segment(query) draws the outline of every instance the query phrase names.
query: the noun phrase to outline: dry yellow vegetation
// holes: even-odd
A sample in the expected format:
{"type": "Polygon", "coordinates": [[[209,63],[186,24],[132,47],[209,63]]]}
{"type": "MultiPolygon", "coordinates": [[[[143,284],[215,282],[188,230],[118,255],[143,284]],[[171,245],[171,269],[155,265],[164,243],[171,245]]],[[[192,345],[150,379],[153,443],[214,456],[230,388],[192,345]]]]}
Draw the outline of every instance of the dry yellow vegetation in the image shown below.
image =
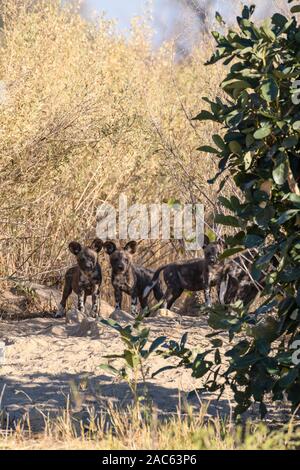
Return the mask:
{"type": "MultiPolygon", "coordinates": [[[[1,243],[0,276],[41,281],[57,279],[67,266],[67,242],[74,238],[82,240],[95,236],[96,209],[104,200],[117,206],[119,193],[127,194],[129,204],[136,202],[162,202],[174,198],[184,202],[202,202],[206,206],[207,214],[211,213],[216,196],[215,189],[205,182],[216,171],[211,156],[202,154],[196,150],[199,145],[207,143],[213,131],[211,122],[200,125],[191,119],[205,103],[200,100],[202,96],[214,97],[223,71],[219,65],[208,69],[203,65],[212,50],[209,40],[196,47],[186,59],[175,60],[174,43],[163,44],[159,50],[152,50],[151,31],[144,20],[136,18],[128,35],[120,34],[113,22],[102,19],[96,24],[85,21],[74,8],[61,8],[58,0],[36,2],[5,0],[1,4],[1,14],[4,20],[4,28],[1,37],[0,64],[0,78],[6,89],[6,99],[1,103],[0,124],[1,139],[0,158],[0,183],[1,243]]],[[[166,261],[172,254],[172,247],[160,245],[155,260],[166,261]]]]}
{"type": "Polygon", "coordinates": [[[202,406],[202,412],[195,414],[189,408],[184,416],[179,414],[162,423],[154,413],[151,418],[142,418],[133,407],[122,411],[111,408],[108,413],[95,419],[91,413],[89,423],[84,424],[70,418],[70,414],[67,410],[64,416],[55,420],[45,420],[45,429],[43,433],[35,434],[19,425],[13,433],[2,431],[0,438],[0,450],[39,450],[43,449],[52,450],[162,450],[289,450],[298,449],[300,444],[300,434],[292,419],[288,425],[272,430],[263,424],[249,422],[244,425],[236,425],[229,420],[223,420],[219,418],[212,418],[208,420],[205,418],[206,408],[202,406]]]}

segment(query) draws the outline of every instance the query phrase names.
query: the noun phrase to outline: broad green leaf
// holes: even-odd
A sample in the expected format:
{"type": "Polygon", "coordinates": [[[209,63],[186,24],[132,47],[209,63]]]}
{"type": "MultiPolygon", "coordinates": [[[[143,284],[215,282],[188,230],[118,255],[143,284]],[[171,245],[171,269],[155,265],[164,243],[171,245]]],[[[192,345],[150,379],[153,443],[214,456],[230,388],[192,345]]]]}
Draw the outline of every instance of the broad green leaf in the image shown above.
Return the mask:
{"type": "Polygon", "coordinates": [[[256,353],[250,353],[238,359],[237,359],[235,363],[235,368],[238,370],[247,368],[252,365],[258,362],[259,358],[256,353]]]}
{"type": "Polygon", "coordinates": [[[210,146],[209,146],[203,145],[205,146],[201,146],[196,150],[207,153],[219,154],[220,152],[220,151],[210,146]]]}
{"type": "Polygon", "coordinates": [[[174,366],[166,366],[164,367],[163,367],[154,372],[151,377],[153,378],[157,375],[161,373],[169,370],[175,369],[178,367],[174,366]]]}
{"type": "Polygon", "coordinates": [[[255,8],[255,5],[250,5],[249,7],[246,5],[245,4],[242,11],[242,15],[243,19],[250,19],[250,18],[254,12],[255,8]]]}
{"type": "Polygon", "coordinates": [[[204,110],[203,109],[200,113],[193,118],[191,119],[196,120],[209,120],[218,121],[218,120],[213,114],[208,111],[204,110]]]}
{"type": "Polygon", "coordinates": [[[124,357],[127,363],[131,368],[135,368],[139,363],[139,357],[134,353],[128,350],[125,350],[124,353],[124,357]]]}
{"type": "Polygon", "coordinates": [[[228,145],[230,150],[232,153],[240,155],[242,152],[242,148],[238,141],[230,141],[228,145]]]}
{"type": "Polygon", "coordinates": [[[245,80],[230,79],[232,80],[227,80],[222,83],[222,88],[226,91],[232,90],[236,90],[239,92],[243,90],[251,87],[250,83],[245,80]]]}
{"type": "Polygon", "coordinates": [[[288,137],[283,140],[282,144],[284,148],[291,148],[297,145],[298,141],[299,140],[297,136],[293,135],[288,137]]]}
{"type": "Polygon", "coordinates": [[[224,25],[225,23],[222,17],[219,12],[216,12],[215,17],[219,24],[224,25]]]}
{"type": "Polygon", "coordinates": [[[277,83],[275,79],[271,77],[269,79],[264,81],[261,86],[260,91],[261,91],[261,95],[266,101],[270,103],[274,101],[278,98],[279,94],[279,88],[277,83]]]}
{"type": "Polygon", "coordinates": [[[276,220],[276,224],[278,225],[282,225],[283,224],[292,218],[299,213],[299,210],[290,209],[292,210],[288,210],[281,214],[281,216],[276,220]]]}
{"type": "Polygon", "coordinates": [[[300,130],[300,121],[295,121],[292,126],[294,130],[300,130]]]}
{"type": "Polygon", "coordinates": [[[252,145],[255,141],[254,137],[252,136],[254,135],[248,134],[247,133],[246,140],[246,144],[247,148],[251,147],[252,145]]]}
{"type": "Polygon", "coordinates": [[[161,336],[161,337],[156,338],[152,343],[149,349],[149,353],[151,353],[155,351],[159,346],[165,342],[167,338],[165,336],[161,336]]]}
{"type": "Polygon", "coordinates": [[[244,250],[244,247],[240,246],[232,248],[231,248],[224,250],[222,254],[220,255],[219,256],[219,260],[222,260],[234,255],[244,250]]]}
{"type": "Polygon", "coordinates": [[[211,361],[203,361],[197,368],[193,368],[192,377],[196,378],[200,378],[207,374],[210,370],[211,366],[213,365],[211,361]]]}
{"type": "Polygon", "coordinates": [[[245,238],[245,239],[244,243],[246,248],[252,248],[256,247],[260,245],[264,242],[264,238],[254,234],[248,234],[245,238]]]}
{"type": "Polygon", "coordinates": [[[220,196],[218,200],[219,200],[220,204],[224,207],[230,210],[232,210],[233,209],[231,200],[228,200],[230,199],[223,197],[225,196],[220,196]]]}
{"type": "Polygon", "coordinates": [[[272,23],[277,26],[280,26],[278,27],[283,28],[288,21],[288,19],[284,16],[282,14],[276,13],[272,16],[272,23]]]}
{"type": "Polygon", "coordinates": [[[276,245],[275,247],[269,247],[266,253],[262,256],[257,259],[256,258],[255,265],[258,267],[262,267],[271,261],[277,250],[277,249],[276,245]]]}
{"type": "Polygon", "coordinates": [[[295,5],[297,6],[293,6],[291,9],[291,13],[300,13],[300,5],[295,5]]]}
{"type": "Polygon", "coordinates": [[[244,115],[241,111],[241,113],[239,113],[235,111],[227,115],[225,121],[228,126],[236,127],[237,126],[241,123],[244,117],[244,115]]]}
{"type": "Polygon", "coordinates": [[[247,171],[250,167],[252,162],[252,153],[250,152],[246,152],[244,156],[245,168],[247,171]]]}
{"type": "Polygon", "coordinates": [[[285,154],[279,154],[275,162],[275,166],[273,170],[272,175],[274,180],[277,185],[282,185],[286,182],[288,175],[289,168],[288,161],[288,160],[285,154]]]}
{"type": "Polygon", "coordinates": [[[214,142],[221,150],[225,150],[226,149],[226,145],[223,140],[219,135],[215,134],[212,137],[212,138],[214,142]]]}
{"type": "Polygon", "coordinates": [[[299,204],[300,206],[300,195],[294,194],[290,194],[289,196],[289,200],[296,204],[299,204]]]}
{"type": "Polygon", "coordinates": [[[235,227],[241,227],[241,224],[237,218],[232,216],[228,215],[217,214],[215,217],[215,222],[220,224],[235,227]]]}
{"type": "Polygon", "coordinates": [[[271,130],[270,128],[265,126],[266,127],[262,127],[255,132],[254,135],[253,135],[255,139],[260,140],[265,138],[271,134],[271,130]]]}
{"type": "Polygon", "coordinates": [[[242,355],[243,355],[248,351],[250,344],[251,343],[247,340],[242,340],[236,344],[232,349],[228,350],[225,354],[225,356],[234,358],[238,358],[242,355]]]}
{"type": "Polygon", "coordinates": [[[261,28],[264,33],[265,33],[266,37],[272,41],[275,41],[276,37],[274,33],[271,29],[270,26],[270,21],[268,17],[263,23],[261,28]]]}

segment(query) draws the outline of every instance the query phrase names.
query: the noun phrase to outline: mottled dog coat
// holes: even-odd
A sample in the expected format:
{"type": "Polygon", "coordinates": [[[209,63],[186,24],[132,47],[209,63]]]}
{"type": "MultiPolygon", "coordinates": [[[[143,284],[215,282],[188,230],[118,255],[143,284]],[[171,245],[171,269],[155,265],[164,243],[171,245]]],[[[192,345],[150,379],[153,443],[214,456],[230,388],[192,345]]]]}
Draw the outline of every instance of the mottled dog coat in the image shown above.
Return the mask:
{"type": "Polygon", "coordinates": [[[68,298],[73,291],[78,295],[78,310],[83,313],[84,311],[86,298],[90,295],[92,296],[92,308],[91,313],[93,317],[98,317],[100,314],[100,291],[102,280],[101,268],[98,259],[98,253],[102,250],[103,242],[99,239],[95,239],[89,247],[82,247],[80,243],[73,241],[69,244],[69,249],[76,257],[77,261],[77,265],[72,267],[66,272],[65,279],[65,283],[61,302],[56,317],[63,317],[66,313],[66,304],[68,298]]]}
{"type": "Polygon", "coordinates": [[[204,291],[205,299],[207,305],[211,305],[210,293],[211,281],[211,274],[212,266],[216,265],[220,248],[218,242],[210,243],[209,239],[205,236],[203,249],[204,251],[204,258],[197,258],[186,261],[170,263],[159,268],[155,273],[149,286],[144,291],[144,297],[148,296],[150,291],[155,287],[159,279],[160,272],[163,272],[163,276],[167,289],[164,295],[165,307],[169,310],[174,302],[180,297],[184,290],[193,291],[204,291]]]}
{"type": "MultiPolygon", "coordinates": [[[[137,311],[137,304],[139,300],[142,309],[146,308],[148,304],[147,300],[148,296],[143,296],[144,289],[151,284],[154,271],[144,267],[138,266],[133,263],[133,256],[137,248],[137,244],[135,241],[131,241],[126,244],[124,248],[117,249],[116,244],[111,241],[104,242],[104,249],[109,256],[112,270],[111,280],[113,285],[116,305],[115,306],[116,309],[121,309],[122,305],[122,294],[123,292],[131,296],[131,312],[136,315],[137,311]]],[[[163,295],[159,283],[156,283],[153,289],[154,296],[158,302],[160,301],[163,295]]]]}
{"type": "MultiPolygon", "coordinates": [[[[258,288],[251,278],[247,271],[251,272],[253,262],[252,258],[256,254],[250,250],[243,257],[237,256],[232,259],[228,259],[221,263],[217,272],[215,281],[219,298],[220,304],[231,304],[238,300],[242,300],[245,306],[246,305],[253,301],[259,292],[258,288]]],[[[263,287],[265,283],[265,274],[261,272],[261,276],[258,282],[263,287]]],[[[274,268],[273,263],[277,264],[275,259],[271,261],[269,268],[271,272],[274,268]]]]}
{"type": "Polygon", "coordinates": [[[219,300],[221,304],[230,304],[238,300],[242,300],[245,305],[253,301],[258,293],[258,290],[254,283],[247,272],[247,268],[251,272],[251,264],[250,260],[245,261],[241,261],[240,257],[235,257],[235,258],[226,260],[220,264],[218,272],[216,274],[216,284],[219,300]]]}

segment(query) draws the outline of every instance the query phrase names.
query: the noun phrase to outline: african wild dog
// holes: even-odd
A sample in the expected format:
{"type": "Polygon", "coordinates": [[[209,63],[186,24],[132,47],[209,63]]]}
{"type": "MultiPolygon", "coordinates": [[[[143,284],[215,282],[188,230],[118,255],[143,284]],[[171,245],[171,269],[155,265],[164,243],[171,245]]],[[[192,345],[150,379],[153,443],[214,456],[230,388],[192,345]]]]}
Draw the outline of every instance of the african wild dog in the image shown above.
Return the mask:
{"type": "Polygon", "coordinates": [[[184,290],[193,291],[197,291],[204,290],[206,305],[210,306],[211,304],[210,294],[211,280],[211,272],[212,268],[217,262],[220,249],[220,244],[217,242],[210,242],[207,236],[205,236],[203,249],[204,251],[204,258],[198,258],[185,261],[176,262],[165,265],[156,270],[151,283],[144,291],[144,296],[147,297],[149,293],[156,285],[159,279],[160,272],[163,272],[163,277],[167,287],[164,297],[165,305],[167,309],[170,309],[173,304],[180,296],[184,290]]]}
{"type": "Polygon", "coordinates": [[[237,256],[232,259],[227,259],[221,263],[218,270],[215,274],[215,285],[216,285],[219,298],[221,304],[230,304],[238,300],[242,300],[244,305],[247,305],[254,301],[261,289],[265,287],[266,275],[275,270],[278,265],[278,261],[275,256],[272,258],[266,272],[261,272],[258,282],[254,282],[251,276],[251,271],[254,260],[257,253],[253,250],[249,250],[243,254],[243,257],[237,256]]]}
{"type": "Polygon", "coordinates": [[[66,313],[66,303],[68,298],[73,291],[78,295],[78,310],[82,313],[84,313],[85,303],[87,296],[92,295],[92,316],[97,318],[100,314],[100,290],[102,279],[101,267],[98,261],[98,253],[101,251],[103,244],[102,240],[96,238],[89,247],[84,247],[79,243],[73,240],[69,245],[69,250],[76,256],[77,264],[66,271],[65,282],[62,298],[56,317],[63,317],[66,313]]]}
{"type": "Polygon", "coordinates": [[[243,260],[239,257],[234,257],[236,258],[226,260],[220,264],[218,271],[215,274],[214,282],[217,290],[219,300],[221,304],[231,304],[238,300],[242,300],[245,305],[253,301],[258,294],[259,290],[247,272],[247,270],[251,270],[251,264],[250,260],[243,260]]]}
{"type": "MultiPolygon", "coordinates": [[[[142,309],[146,308],[148,304],[147,300],[148,296],[143,297],[143,293],[146,287],[150,285],[154,272],[147,268],[135,265],[133,262],[133,256],[137,248],[137,242],[133,241],[128,242],[123,249],[117,249],[116,244],[111,241],[104,242],[104,249],[110,257],[110,262],[112,270],[112,274],[111,278],[115,296],[116,309],[121,309],[122,303],[122,293],[124,292],[131,296],[131,314],[137,314],[137,305],[138,299],[142,309]]],[[[159,281],[153,288],[154,297],[159,302],[163,296],[159,281]]]]}

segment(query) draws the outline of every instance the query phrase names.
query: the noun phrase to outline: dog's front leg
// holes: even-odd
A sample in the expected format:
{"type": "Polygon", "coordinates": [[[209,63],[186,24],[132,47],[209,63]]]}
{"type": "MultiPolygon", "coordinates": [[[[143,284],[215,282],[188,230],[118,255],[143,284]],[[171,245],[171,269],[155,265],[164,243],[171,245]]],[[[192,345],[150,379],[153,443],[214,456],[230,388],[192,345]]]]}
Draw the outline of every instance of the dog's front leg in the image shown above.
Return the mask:
{"type": "Polygon", "coordinates": [[[122,292],[120,288],[119,287],[115,287],[114,291],[115,297],[115,309],[117,310],[121,310],[122,308],[122,292]]]}
{"type": "Polygon", "coordinates": [[[229,276],[227,275],[220,283],[219,290],[218,288],[219,300],[222,305],[226,304],[225,303],[225,296],[227,292],[229,281],[229,276]]]}
{"type": "Polygon", "coordinates": [[[100,309],[101,297],[100,286],[96,285],[98,286],[95,286],[92,294],[92,311],[91,309],[92,317],[94,318],[98,318],[100,315],[100,309]]]}
{"type": "Polygon", "coordinates": [[[67,300],[70,295],[72,291],[72,278],[73,277],[66,275],[65,279],[65,283],[61,303],[60,301],[59,307],[55,315],[55,318],[60,318],[66,315],[66,308],[67,300]]]}
{"type": "Polygon", "coordinates": [[[85,304],[85,294],[84,289],[80,289],[78,293],[78,309],[80,313],[84,314],[85,307],[84,302],[85,304]]]}
{"type": "Polygon", "coordinates": [[[211,307],[212,304],[210,294],[210,288],[208,287],[207,286],[204,290],[205,302],[205,304],[207,307],[211,307]]]}
{"type": "Polygon", "coordinates": [[[131,298],[131,314],[135,316],[135,314],[136,316],[138,312],[138,308],[137,306],[138,302],[138,298],[136,294],[134,293],[131,298]]]}

